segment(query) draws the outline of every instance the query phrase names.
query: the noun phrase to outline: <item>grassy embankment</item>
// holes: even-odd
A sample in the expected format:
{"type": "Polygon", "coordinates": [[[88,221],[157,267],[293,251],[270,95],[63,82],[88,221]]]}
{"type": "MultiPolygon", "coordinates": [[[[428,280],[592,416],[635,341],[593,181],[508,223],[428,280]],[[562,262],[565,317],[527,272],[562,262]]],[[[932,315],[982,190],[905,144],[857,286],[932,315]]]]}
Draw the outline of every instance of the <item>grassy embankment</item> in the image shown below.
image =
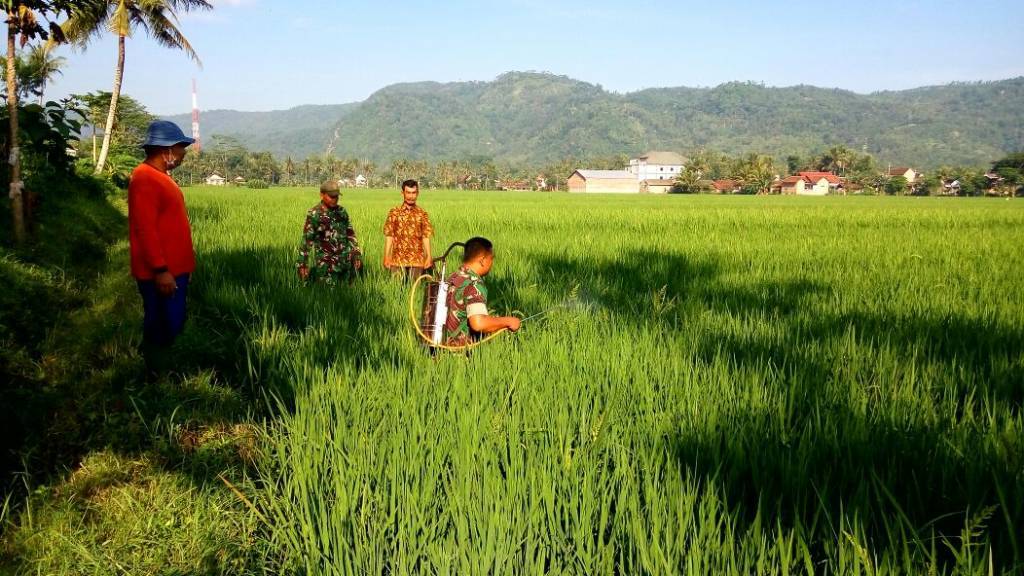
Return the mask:
{"type": "MultiPolygon", "coordinates": [[[[141,312],[133,281],[128,274],[124,193],[112,195],[86,180],[56,194],[45,196],[33,242],[19,251],[6,244],[0,247],[0,373],[3,401],[0,405],[0,489],[0,573],[85,574],[219,574],[240,569],[256,571],[265,561],[254,536],[256,521],[219,477],[241,483],[255,451],[256,433],[250,419],[252,405],[243,389],[227,384],[234,373],[230,353],[237,331],[222,330],[202,318],[191,327],[179,350],[180,372],[147,384],[137,350],[141,312]]],[[[10,232],[4,219],[0,235],[7,241],[10,232]]]]}

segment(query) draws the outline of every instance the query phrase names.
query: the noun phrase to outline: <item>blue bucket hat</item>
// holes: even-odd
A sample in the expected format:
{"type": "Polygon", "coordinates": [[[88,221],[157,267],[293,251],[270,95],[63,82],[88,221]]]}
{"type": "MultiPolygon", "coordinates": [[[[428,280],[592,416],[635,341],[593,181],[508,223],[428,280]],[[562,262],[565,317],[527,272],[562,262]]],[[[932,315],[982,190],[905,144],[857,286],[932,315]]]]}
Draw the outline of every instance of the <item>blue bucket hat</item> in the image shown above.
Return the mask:
{"type": "Polygon", "coordinates": [[[196,141],[192,138],[186,136],[182,131],[179,126],[172,122],[164,120],[158,120],[152,122],[149,126],[147,132],[147,136],[143,146],[171,147],[177,144],[183,143],[187,145],[191,145],[196,141]]]}

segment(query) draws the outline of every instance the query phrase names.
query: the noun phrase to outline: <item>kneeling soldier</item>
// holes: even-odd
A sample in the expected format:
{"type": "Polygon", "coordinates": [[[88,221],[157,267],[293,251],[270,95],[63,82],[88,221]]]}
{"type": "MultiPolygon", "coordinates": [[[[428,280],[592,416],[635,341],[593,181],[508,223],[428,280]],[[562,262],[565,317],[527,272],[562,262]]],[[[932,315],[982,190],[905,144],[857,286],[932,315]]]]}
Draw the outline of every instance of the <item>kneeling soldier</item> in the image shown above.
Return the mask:
{"type": "Polygon", "coordinates": [[[462,266],[447,280],[450,286],[447,298],[448,313],[444,328],[444,343],[448,346],[465,346],[479,339],[482,334],[492,333],[506,328],[514,332],[520,328],[520,319],[512,316],[501,317],[489,315],[487,304],[487,289],[482,279],[491,271],[494,258],[493,244],[489,240],[475,236],[466,242],[462,266]]]}

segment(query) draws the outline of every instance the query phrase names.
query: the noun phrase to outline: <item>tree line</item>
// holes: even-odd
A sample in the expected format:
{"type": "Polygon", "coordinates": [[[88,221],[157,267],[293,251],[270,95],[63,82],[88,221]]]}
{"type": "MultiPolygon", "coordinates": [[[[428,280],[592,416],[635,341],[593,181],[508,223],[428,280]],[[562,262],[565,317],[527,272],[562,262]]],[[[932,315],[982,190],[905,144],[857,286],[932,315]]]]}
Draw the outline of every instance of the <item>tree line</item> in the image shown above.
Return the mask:
{"type": "Polygon", "coordinates": [[[715,180],[730,180],[735,183],[734,191],[751,194],[767,194],[772,192],[781,178],[803,172],[829,172],[841,177],[845,191],[897,195],[943,195],[976,196],[986,194],[1010,196],[1021,195],[1024,184],[1024,152],[1012,153],[993,163],[989,170],[965,166],[942,166],[910,182],[903,176],[891,174],[893,165],[882,165],[870,154],[839,145],[819,154],[806,156],[788,155],[782,163],[769,155],[753,153],[736,158],[711,150],[697,149],[690,156],[686,165],[677,178],[673,191],[680,193],[701,193],[716,192],[714,185],[715,180]]]}
{"type": "Polygon", "coordinates": [[[38,201],[38,190],[74,173],[73,164],[67,158],[67,149],[80,137],[83,124],[88,120],[94,127],[100,123],[80,107],[95,108],[97,103],[71,99],[55,102],[45,100],[46,83],[59,73],[64,60],[51,54],[54,46],[69,43],[84,49],[95,39],[109,33],[117,39],[118,47],[111,92],[105,94],[107,117],[103,120],[102,143],[91,161],[95,175],[103,175],[114,143],[127,42],[139,29],[162,46],[183,51],[197,63],[198,55],[177,26],[179,14],[187,11],[212,9],[213,5],[205,0],[5,0],[3,5],[7,28],[4,107],[3,113],[8,129],[1,144],[4,157],[9,159],[2,169],[4,179],[8,182],[13,235],[16,243],[24,242],[33,220],[33,210],[38,201]],[[38,101],[27,104],[31,96],[38,101]]]}

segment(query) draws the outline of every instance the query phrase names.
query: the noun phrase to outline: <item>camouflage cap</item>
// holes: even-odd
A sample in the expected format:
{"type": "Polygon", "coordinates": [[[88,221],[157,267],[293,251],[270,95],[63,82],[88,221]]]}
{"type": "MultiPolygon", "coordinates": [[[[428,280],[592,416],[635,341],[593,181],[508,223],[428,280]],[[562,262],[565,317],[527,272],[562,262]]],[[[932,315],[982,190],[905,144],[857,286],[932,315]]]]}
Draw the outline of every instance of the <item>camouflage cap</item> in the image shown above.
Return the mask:
{"type": "Polygon", "coordinates": [[[340,192],[339,185],[337,181],[333,180],[323,181],[320,187],[320,193],[335,197],[339,196],[340,192]]]}

